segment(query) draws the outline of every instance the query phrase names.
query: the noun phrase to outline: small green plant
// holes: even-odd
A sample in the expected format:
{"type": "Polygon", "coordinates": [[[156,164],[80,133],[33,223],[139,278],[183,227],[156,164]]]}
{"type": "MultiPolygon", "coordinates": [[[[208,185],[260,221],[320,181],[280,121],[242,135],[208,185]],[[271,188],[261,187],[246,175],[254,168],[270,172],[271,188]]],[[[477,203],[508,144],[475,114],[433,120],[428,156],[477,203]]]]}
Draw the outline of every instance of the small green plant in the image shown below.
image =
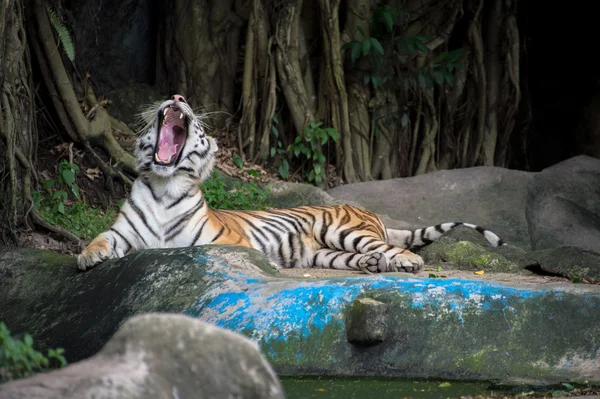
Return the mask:
{"type": "Polygon", "coordinates": [[[279,165],[278,170],[279,174],[282,178],[287,180],[289,176],[289,163],[287,159],[287,155],[288,153],[284,147],[280,139],[279,131],[277,127],[279,122],[276,116],[277,115],[273,115],[271,129],[272,134],[276,143],[276,145],[270,148],[270,158],[277,158],[278,164],[279,165]]]}
{"type": "Polygon", "coordinates": [[[268,191],[262,189],[254,182],[236,182],[228,185],[221,176],[214,172],[209,179],[202,183],[201,188],[208,205],[213,209],[246,210],[262,210],[267,209],[271,206],[268,201],[268,191]]]}
{"type": "Polygon", "coordinates": [[[323,147],[330,139],[337,143],[340,136],[339,132],[333,128],[321,128],[323,122],[311,122],[308,126],[304,128],[305,136],[297,136],[293,144],[288,147],[288,151],[293,153],[297,158],[304,158],[309,164],[308,170],[304,173],[308,182],[314,182],[319,184],[325,180],[325,168],[326,158],[323,152],[323,147]]]}
{"type": "MultiPolygon", "coordinates": [[[[66,160],[62,160],[58,166],[58,176],[54,179],[48,179],[43,183],[43,187],[47,192],[51,193],[52,206],[54,211],[65,215],[65,204],[69,198],[66,190],[70,190],[78,201],[80,198],[79,190],[75,182],[75,176],[80,170],[76,164],[71,163],[66,160]]],[[[39,193],[38,196],[34,195],[34,198],[40,199],[39,193]]]]}
{"type": "Polygon", "coordinates": [[[26,377],[53,367],[66,367],[67,361],[63,355],[64,351],[62,348],[50,349],[46,355],[34,349],[33,344],[33,339],[29,334],[25,334],[22,341],[13,337],[4,322],[0,322],[0,383],[15,379],[26,377]]]}
{"type": "Polygon", "coordinates": [[[109,227],[117,213],[116,209],[109,209],[105,211],[90,206],[82,200],[76,181],[76,177],[80,167],[63,159],[58,165],[58,172],[56,177],[45,181],[42,186],[44,190],[32,192],[34,205],[44,219],[54,225],[62,227],[84,240],[93,238],[109,227]],[[75,201],[69,200],[69,191],[74,196],[75,201]]]}

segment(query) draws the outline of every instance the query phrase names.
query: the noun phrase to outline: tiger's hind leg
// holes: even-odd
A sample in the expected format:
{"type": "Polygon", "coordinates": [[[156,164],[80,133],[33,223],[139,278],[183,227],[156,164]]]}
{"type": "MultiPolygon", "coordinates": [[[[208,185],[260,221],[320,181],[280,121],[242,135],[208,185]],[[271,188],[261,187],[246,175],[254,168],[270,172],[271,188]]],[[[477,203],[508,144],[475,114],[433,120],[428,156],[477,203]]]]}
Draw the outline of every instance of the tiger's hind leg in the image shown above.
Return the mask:
{"type": "Polygon", "coordinates": [[[382,252],[377,252],[363,253],[342,251],[325,248],[316,250],[313,260],[313,267],[322,268],[328,268],[342,270],[359,270],[369,274],[388,271],[388,263],[387,259],[382,252]]]}

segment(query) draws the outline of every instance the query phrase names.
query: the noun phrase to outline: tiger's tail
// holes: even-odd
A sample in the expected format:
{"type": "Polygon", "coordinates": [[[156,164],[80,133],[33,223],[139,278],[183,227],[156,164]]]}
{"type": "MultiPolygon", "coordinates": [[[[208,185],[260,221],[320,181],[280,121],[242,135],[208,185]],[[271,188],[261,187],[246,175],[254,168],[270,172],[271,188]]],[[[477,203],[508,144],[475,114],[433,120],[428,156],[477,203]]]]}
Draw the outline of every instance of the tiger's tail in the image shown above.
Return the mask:
{"type": "Polygon", "coordinates": [[[461,226],[469,227],[478,231],[495,247],[505,245],[504,241],[497,235],[491,231],[479,226],[473,224],[460,222],[449,222],[414,230],[406,230],[386,229],[388,234],[388,244],[407,249],[415,249],[429,244],[437,239],[446,232],[456,227],[461,226]]]}

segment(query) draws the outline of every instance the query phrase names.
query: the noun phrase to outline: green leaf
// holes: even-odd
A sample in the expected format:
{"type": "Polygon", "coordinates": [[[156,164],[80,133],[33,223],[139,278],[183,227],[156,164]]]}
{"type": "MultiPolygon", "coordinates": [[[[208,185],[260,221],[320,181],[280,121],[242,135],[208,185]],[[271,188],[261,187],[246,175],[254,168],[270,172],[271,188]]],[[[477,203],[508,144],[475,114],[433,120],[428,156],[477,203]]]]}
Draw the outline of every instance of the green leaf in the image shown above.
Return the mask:
{"type": "Polygon", "coordinates": [[[68,164],[69,168],[75,172],[75,173],[79,173],[80,171],[80,167],[79,169],[78,165],[74,164],[68,164]]]}
{"type": "Polygon", "coordinates": [[[65,214],[65,208],[63,203],[61,202],[59,202],[57,208],[58,212],[62,213],[60,214],[65,214]]]}
{"type": "Polygon", "coordinates": [[[335,141],[339,140],[340,134],[335,128],[328,128],[324,130],[326,131],[326,133],[335,141]]]}
{"type": "Polygon", "coordinates": [[[441,388],[446,388],[451,386],[452,385],[448,382],[446,382],[439,384],[438,387],[441,388]]]}
{"type": "Polygon", "coordinates": [[[573,385],[572,385],[568,383],[562,383],[563,386],[569,391],[573,391],[574,389],[573,385]]]}
{"type": "Polygon", "coordinates": [[[272,119],[277,125],[279,122],[277,116],[274,114],[272,118],[272,119]]]}
{"type": "Polygon", "coordinates": [[[232,161],[237,167],[241,169],[243,166],[243,159],[238,155],[236,155],[232,157],[232,161]]]}
{"type": "Polygon", "coordinates": [[[276,152],[276,151],[275,147],[271,147],[270,152],[270,156],[273,157],[275,156],[276,152]]]}
{"type": "Polygon", "coordinates": [[[378,39],[374,38],[370,38],[373,48],[375,52],[382,56],[384,55],[384,50],[381,44],[378,39]]]}
{"type": "Polygon", "coordinates": [[[448,59],[449,63],[455,63],[461,58],[463,50],[464,49],[461,48],[448,52],[448,59]]]}
{"type": "Polygon", "coordinates": [[[314,163],[313,166],[314,170],[316,175],[320,175],[323,171],[322,165],[318,163],[314,163]]]}
{"type": "Polygon", "coordinates": [[[271,129],[273,134],[275,138],[278,138],[279,137],[279,133],[277,128],[273,125],[272,124],[271,129]]]}
{"type": "Polygon", "coordinates": [[[26,334],[24,337],[24,342],[27,346],[31,347],[33,344],[33,340],[31,336],[32,335],[26,334]]]}
{"type": "Polygon", "coordinates": [[[366,71],[363,75],[363,80],[364,84],[368,84],[369,83],[371,78],[371,74],[367,72],[366,71]]]}
{"type": "Polygon", "coordinates": [[[353,40],[348,42],[347,42],[343,44],[341,48],[344,50],[348,49],[349,48],[353,47],[355,40],[353,40]]]}
{"type": "Polygon", "coordinates": [[[72,186],[75,178],[73,171],[72,171],[68,169],[63,169],[61,173],[61,175],[64,181],[68,186],[72,186]]]}
{"type": "Polygon", "coordinates": [[[50,180],[46,180],[43,184],[43,188],[47,190],[53,188],[56,183],[56,180],[54,179],[48,179],[50,180]]]}
{"type": "Polygon", "coordinates": [[[287,160],[284,160],[280,163],[279,168],[279,173],[282,178],[286,179],[288,178],[289,170],[289,165],[287,160]]]}
{"type": "Polygon", "coordinates": [[[383,13],[385,27],[388,32],[392,32],[393,28],[393,20],[391,12],[385,11],[383,13]]]}
{"type": "Polygon", "coordinates": [[[71,185],[71,189],[73,193],[78,200],[80,199],[80,195],[78,187],[75,185],[73,185],[72,187],[71,185]]]}
{"type": "Polygon", "coordinates": [[[423,44],[424,43],[418,40],[415,40],[415,47],[420,51],[426,54],[428,54],[430,51],[428,47],[423,44]]]}
{"type": "Polygon", "coordinates": [[[446,73],[445,76],[447,82],[452,88],[454,84],[454,78],[452,74],[450,73],[446,73]]]}
{"type": "Polygon", "coordinates": [[[409,121],[409,117],[407,113],[403,113],[403,115],[401,119],[401,123],[402,127],[406,127],[407,126],[409,121]]]}
{"type": "Polygon", "coordinates": [[[297,136],[294,142],[294,144],[298,144],[302,141],[302,137],[301,136],[297,136]]]}
{"type": "Polygon", "coordinates": [[[360,42],[356,42],[352,47],[351,58],[352,63],[356,62],[356,61],[360,56],[362,49],[362,45],[360,42]]]}
{"type": "Polygon", "coordinates": [[[378,87],[381,80],[379,76],[377,76],[373,75],[371,81],[372,79],[372,84],[375,89],[378,87]]]}
{"type": "Polygon", "coordinates": [[[443,73],[439,70],[437,70],[433,72],[434,78],[436,82],[438,85],[442,85],[444,82],[444,77],[443,73]]]}
{"type": "Polygon", "coordinates": [[[362,42],[362,54],[363,56],[367,56],[369,54],[371,47],[371,40],[369,37],[362,42]]]}

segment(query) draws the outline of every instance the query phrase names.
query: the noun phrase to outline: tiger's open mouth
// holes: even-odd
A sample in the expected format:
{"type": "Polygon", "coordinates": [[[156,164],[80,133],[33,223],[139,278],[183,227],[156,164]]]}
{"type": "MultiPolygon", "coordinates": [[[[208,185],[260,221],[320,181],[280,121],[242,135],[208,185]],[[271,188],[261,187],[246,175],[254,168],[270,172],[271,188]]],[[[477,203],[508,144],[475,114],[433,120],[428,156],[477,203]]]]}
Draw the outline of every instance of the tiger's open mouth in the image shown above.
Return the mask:
{"type": "Polygon", "coordinates": [[[187,118],[177,105],[170,105],[163,110],[159,115],[159,125],[157,135],[157,142],[155,148],[154,163],[159,165],[168,166],[175,164],[179,159],[187,138],[187,118]]]}

